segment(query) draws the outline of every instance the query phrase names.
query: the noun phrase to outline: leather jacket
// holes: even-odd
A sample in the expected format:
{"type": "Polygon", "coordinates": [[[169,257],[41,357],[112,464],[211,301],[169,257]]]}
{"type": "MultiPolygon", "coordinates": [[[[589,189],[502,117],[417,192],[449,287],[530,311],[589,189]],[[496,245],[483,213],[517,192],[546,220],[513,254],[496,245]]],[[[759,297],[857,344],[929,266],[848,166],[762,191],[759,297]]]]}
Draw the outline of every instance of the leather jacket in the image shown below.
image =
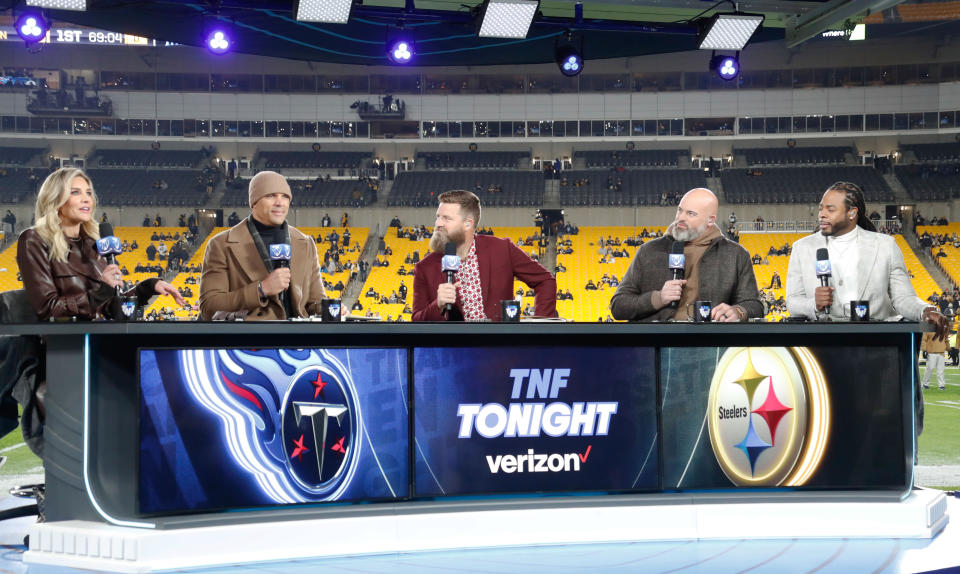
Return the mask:
{"type": "MultiPolygon", "coordinates": [[[[92,319],[100,315],[112,317],[115,313],[113,304],[117,291],[99,279],[107,263],[96,250],[96,241],[81,230],[79,241],[69,240],[70,249],[66,262],[50,260],[48,246],[34,228],[23,231],[18,240],[17,259],[23,282],[32,307],[42,322],[51,318],[65,318],[92,319]]],[[[138,305],[144,305],[154,294],[154,287],[158,279],[152,278],[140,283],[124,295],[138,297],[138,305]]]]}

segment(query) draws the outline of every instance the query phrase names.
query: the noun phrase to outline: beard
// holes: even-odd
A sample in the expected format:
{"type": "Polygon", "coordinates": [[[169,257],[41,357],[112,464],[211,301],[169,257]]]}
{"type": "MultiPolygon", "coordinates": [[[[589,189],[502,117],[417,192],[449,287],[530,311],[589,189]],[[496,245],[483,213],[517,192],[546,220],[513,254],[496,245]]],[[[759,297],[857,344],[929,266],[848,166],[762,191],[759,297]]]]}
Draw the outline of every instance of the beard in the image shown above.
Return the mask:
{"type": "Polygon", "coordinates": [[[449,242],[453,242],[458,248],[465,242],[465,235],[462,230],[452,234],[436,230],[431,237],[429,245],[431,251],[444,253],[446,244],[449,242]]]}
{"type": "Polygon", "coordinates": [[[705,233],[709,224],[705,222],[704,224],[698,227],[681,230],[677,228],[677,223],[675,220],[668,228],[667,233],[678,241],[685,242],[693,241],[705,233]]]}

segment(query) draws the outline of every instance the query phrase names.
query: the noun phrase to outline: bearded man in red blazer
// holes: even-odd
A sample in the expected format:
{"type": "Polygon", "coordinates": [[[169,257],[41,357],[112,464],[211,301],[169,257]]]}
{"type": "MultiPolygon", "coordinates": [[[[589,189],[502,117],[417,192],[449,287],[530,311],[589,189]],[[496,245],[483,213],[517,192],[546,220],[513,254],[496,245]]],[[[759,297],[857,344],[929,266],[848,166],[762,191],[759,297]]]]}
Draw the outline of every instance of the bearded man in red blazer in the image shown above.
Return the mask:
{"type": "Polygon", "coordinates": [[[536,298],[535,315],[546,317],[556,317],[556,280],[545,268],[507,239],[475,234],[479,226],[481,208],[479,198],[469,191],[457,190],[446,192],[440,195],[434,232],[430,242],[431,253],[415,265],[413,296],[413,321],[434,321],[457,320],[479,321],[500,319],[500,301],[514,299],[513,286],[515,277],[534,290],[536,298]],[[440,265],[447,242],[455,243],[460,264],[454,284],[448,283],[440,265]],[[447,303],[453,306],[451,311],[443,312],[447,303]]]}

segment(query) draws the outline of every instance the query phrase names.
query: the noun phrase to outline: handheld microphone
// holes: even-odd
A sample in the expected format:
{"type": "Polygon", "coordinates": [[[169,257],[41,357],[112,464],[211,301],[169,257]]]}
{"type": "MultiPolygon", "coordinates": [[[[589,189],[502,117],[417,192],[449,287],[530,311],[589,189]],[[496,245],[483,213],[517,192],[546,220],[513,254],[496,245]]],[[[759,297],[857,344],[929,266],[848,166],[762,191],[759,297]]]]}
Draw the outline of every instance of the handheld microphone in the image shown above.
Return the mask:
{"type": "MultiPolygon", "coordinates": [[[[828,251],[826,248],[819,248],[816,253],[817,260],[816,263],[816,274],[820,281],[820,286],[828,286],[829,280],[832,274],[828,251]]],[[[830,313],[830,306],[826,306],[824,310],[828,316],[830,313]]]]}
{"type": "MultiPolygon", "coordinates": [[[[112,224],[104,222],[99,225],[99,232],[101,237],[97,240],[96,245],[99,254],[110,264],[117,264],[116,255],[122,253],[122,244],[119,238],[113,235],[113,231],[112,224]]],[[[116,296],[113,301],[112,308],[112,313],[115,318],[120,318],[122,315],[122,284],[119,283],[115,288],[116,296]]]]}
{"type": "MultiPolygon", "coordinates": [[[[673,280],[684,279],[685,265],[684,244],[679,241],[674,241],[668,259],[668,268],[672,270],[673,280]]],[[[678,308],[678,301],[674,301],[669,304],[671,308],[678,308]]]]}
{"type": "MultiPolygon", "coordinates": [[[[447,284],[455,284],[455,276],[460,267],[460,259],[457,255],[457,247],[455,243],[451,242],[447,242],[445,246],[445,251],[441,263],[442,270],[446,275],[447,284]]],[[[449,303],[445,305],[444,312],[446,314],[453,310],[453,304],[449,303]]]]}
{"type": "MultiPolygon", "coordinates": [[[[274,268],[289,268],[292,254],[290,244],[283,243],[281,244],[269,244],[269,252],[270,258],[274,263],[274,268]]],[[[285,310],[287,308],[286,299],[287,295],[287,291],[282,291],[279,295],[280,300],[285,310]]]]}
{"type": "Polygon", "coordinates": [[[122,253],[122,244],[119,238],[113,235],[113,229],[111,223],[101,223],[99,226],[100,239],[95,243],[99,254],[106,259],[109,264],[117,264],[116,255],[122,253]]]}

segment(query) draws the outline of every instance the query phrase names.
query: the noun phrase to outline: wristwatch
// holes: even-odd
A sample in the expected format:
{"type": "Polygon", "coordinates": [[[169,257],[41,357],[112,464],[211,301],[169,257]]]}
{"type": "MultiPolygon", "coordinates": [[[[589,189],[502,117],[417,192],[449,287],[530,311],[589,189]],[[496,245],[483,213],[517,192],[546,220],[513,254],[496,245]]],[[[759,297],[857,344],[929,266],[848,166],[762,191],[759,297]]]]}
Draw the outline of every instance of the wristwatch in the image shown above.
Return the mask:
{"type": "Polygon", "coordinates": [[[261,303],[265,302],[267,301],[267,297],[264,292],[262,286],[262,282],[258,282],[257,287],[259,298],[261,303]]]}

